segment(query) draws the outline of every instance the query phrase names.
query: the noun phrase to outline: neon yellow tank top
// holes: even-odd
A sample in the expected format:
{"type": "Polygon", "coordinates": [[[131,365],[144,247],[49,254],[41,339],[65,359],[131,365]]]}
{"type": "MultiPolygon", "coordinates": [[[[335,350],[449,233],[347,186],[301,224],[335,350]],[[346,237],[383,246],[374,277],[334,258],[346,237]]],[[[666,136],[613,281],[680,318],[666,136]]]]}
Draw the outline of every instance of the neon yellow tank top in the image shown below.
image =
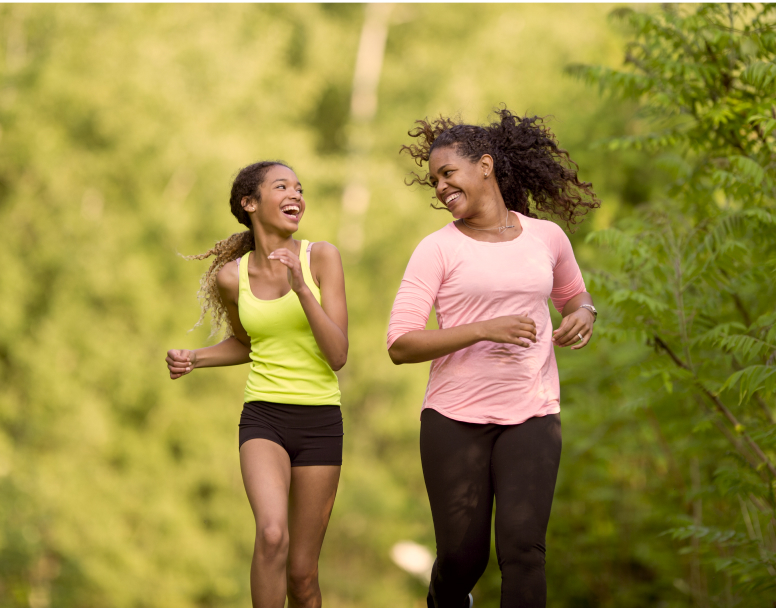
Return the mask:
{"type": "MultiPolygon", "coordinates": [[[[244,402],[257,401],[303,405],[340,405],[340,393],[337,376],[328,364],[317,344],[306,316],[296,293],[292,290],[280,298],[272,300],[261,300],[252,293],[249,280],[248,267],[249,252],[239,262],[239,283],[238,306],[240,322],[251,339],[250,370],[244,394],[244,402]]],[[[302,240],[300,250],[300,260],[304,280],[320,304],[320,291],[313,280],[307,260],[308,240],[302,240]]]]}

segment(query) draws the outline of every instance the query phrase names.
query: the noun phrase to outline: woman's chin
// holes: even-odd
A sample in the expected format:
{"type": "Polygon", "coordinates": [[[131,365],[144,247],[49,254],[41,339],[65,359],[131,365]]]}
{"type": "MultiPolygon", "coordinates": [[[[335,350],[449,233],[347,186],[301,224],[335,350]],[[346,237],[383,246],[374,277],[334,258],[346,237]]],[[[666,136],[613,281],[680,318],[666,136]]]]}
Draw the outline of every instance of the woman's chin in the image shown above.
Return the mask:
{"type": "Polygon", "coordinates": [[[464,217],[466,217],[466,208],[462,205],[458,205],[454,203],[451,207],[447,207],[447,210],[452,216],[455,220],[459,220],[464,217]]]}
{"type": "Polygon", "coordinates": [[[282,225],[272,225],[271,229],[267,230],[267,232],[275,233],[279,236],[283,237],[287,237],[291,235],[296,233],[299,229],[299,222],[283,222],[282,225]]]}

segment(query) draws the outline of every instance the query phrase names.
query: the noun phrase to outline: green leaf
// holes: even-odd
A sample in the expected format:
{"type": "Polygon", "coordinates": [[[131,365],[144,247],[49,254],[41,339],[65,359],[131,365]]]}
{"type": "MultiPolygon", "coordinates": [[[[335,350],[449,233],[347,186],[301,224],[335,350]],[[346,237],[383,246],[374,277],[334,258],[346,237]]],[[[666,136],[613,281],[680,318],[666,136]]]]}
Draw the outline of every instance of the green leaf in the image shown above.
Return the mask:
{"type": "Polygon", "coordinates": [[[730,322],[717,324],[707,331],[699,335],[693,339],[693,344],[716,347],[720,346],[722,340],[730,335],[734,331],[743,332],[748,329],[745,325],[739,322],[730,322]]]}
{"type": "Polygon", "coordinates": [[[776,391],[776,366],[758,365],[754,365],[731,374],[722,386],[720,392],[731,389],[740,383],[739,400],[739,404],[741,404],[759,390],[764,390],[769,393],[776,391]]]}
{"type": "Polygon", "coordinates": [[[730,158],[732,167],[747,181],[757,186],[761,185],[765,177],[765,170],[755,161],[747,156],[733,156],[730,158]]]}
{"type": "Polygon", "coordinates": [[[776,65],[772,62],[757,62],[750,65],[741,73],[741,81],[758,89],[765,90],[770,88],[776,81],[776,65]]]}
{"type": "Polygon", "coordinates": [[[749,118],[750,122],[754,125],[759,125],[761,129],[763,134],[767,137],[773,130],[776,126],[776,119],[768,115],[756,115],[749,118]]]}
{"type": "Polygon", "coordinates": [[[741,357],[746,359],[754,357],[765,357],[775,350],[776,346],[764,341],[745,334],[738,334],[724,337],[718,340],[717,346],[725,351],[733,353],[741,357]]]}
{"type": "Polygon", "coordinates": [[[752,208],[744,211],[740,214],[745,218],[755,220],[764,227],[776,227],[776,213],[770,211],[764,208],[752,208]]]}
{"type": "Polygon", "coordinates": [[[642,307],[646,307],[650,313],[655,314],[665,311],[668,307],[668,305],[650,296],[643,292],[626,289],[620,289],[611,294],[611,299],[612,303],[619,304],[630,302],[642,307]]]}

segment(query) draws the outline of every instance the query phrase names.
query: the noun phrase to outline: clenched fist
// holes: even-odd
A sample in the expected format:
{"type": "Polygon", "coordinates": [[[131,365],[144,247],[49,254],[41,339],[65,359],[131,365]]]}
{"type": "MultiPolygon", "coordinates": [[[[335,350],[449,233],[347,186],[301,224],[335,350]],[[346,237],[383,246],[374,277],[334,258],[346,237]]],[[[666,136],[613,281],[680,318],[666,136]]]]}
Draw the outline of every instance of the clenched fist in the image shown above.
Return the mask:
{"type": "Polygon", "coordinates": [[[167,351],[166,361],[169,371],[171,379],[176,379],[191,372],[195,367],[197,361],[196,352],[191,350],[175,349],[167,351]]]}

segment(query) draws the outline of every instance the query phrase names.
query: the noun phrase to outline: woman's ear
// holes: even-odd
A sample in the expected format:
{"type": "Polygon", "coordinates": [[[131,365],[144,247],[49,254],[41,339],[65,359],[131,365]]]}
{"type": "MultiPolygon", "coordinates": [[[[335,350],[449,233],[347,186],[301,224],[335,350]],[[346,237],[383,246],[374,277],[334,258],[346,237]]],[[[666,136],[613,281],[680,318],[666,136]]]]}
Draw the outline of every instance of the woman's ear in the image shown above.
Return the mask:
{"type": "Polygon", "coordinates": [[[483,177],[486,178],[493,173],[493,169],[494,163],[492,156],[488,154],[486,154],[481,157],[480,162],[481,169],[483,173],[483,177]]]}
{"type": "Polygon", "coordinates": [[[251,212],[255,211],[255,200],[251,197],[246,196],[241,199],[241,205],[243,209],[247,212],[251,212]]]}

